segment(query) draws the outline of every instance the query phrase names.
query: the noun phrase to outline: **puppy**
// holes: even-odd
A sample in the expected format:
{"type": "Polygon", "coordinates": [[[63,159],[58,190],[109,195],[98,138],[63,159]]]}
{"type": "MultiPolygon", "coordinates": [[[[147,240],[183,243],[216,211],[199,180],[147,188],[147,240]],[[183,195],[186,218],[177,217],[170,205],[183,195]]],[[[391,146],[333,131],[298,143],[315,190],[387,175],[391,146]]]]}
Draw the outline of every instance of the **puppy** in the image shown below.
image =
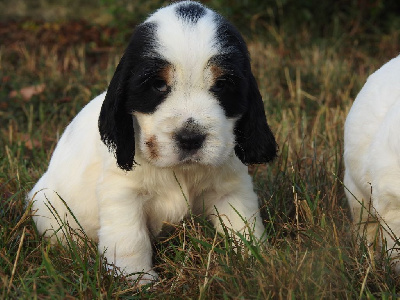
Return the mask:
{"type": "Polygon", "coordinates": [[[346,193],[354,222],[362,236],[365,232],[367,241],[373,244],[377,237],[383,244],[382,236],[386,240],[388,253],[394,261],[396,271],[400,272],[400,265],[397,258],[398,254],[396,239],[400,237],[400,107],[400,56],[391,60],[369,77],[366,83],[358,95],[346,119],[344,137],[344,153],[345,171],[344,182],[346,193]],[[378,221],[380,221],[382,230],[378,231],[378,221]]]}
{"type": "Polygon", "coordinates": [[[64,238],[59,224],[66,223],[73,228],[83,228],[87,236],[98,241],[99,251],[103,253],[106,259],[134,279],[141,275],[141,283],[158,277],[152,269],[152,254],[151,237],[158,235],[164,222],[177,223],[190,212],[207,215],[218,231],[224,231],[220,220],[233,232],[251,234],[260,239],[264,230],[259,212],[258,203],[246,165],[269,162],[276,156],[277,145],[266,120],[263,102],[250,66],[248,51],[244,41],[236,29],[218,14],[196,2],[185,1],[173,4],[157,11],[136,28],[106,92],[98,96],[85,106],[65,130],[53,154],[47,171],[34,187],[27,197],[32,202],[33,218],[39,231],[55,240],[64,238]]]}

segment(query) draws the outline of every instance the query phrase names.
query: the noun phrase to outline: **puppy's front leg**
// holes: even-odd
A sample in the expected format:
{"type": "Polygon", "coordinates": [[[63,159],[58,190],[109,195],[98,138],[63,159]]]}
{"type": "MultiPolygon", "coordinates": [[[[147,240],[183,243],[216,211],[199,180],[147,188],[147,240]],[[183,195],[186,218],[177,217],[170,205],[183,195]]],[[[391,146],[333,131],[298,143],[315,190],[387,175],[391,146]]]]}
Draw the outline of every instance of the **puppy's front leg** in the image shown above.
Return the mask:
{"type": "Polygon", "coordinates": [[[233,233],[238,232],[247,236],[249,240],[249,233],[259,240],[263,237],[264,229],[259,211],[258,203],[258,199],[251,186],[249,187],[241,187],[221,197],[214,202],[214,207],[211,214],[211,219],[214,225],[219,232],[223,232],[223,225],[224,225],[233,231],[233,233]],[[225,224],[221,224],[221,220],[225,224]]]}
{"type": "Polygon", "coordinates": [[[144,284],[157,279],[157,275],[152,269],[152,248],[147,226],[146,221],[146,216],[143,208],[145,200],[141,198],[130,188],[118,186],[122,183],[113,182],[113,188],[108,188],[103,183],[99,196],[99,215],[100,219],[99,240],[99,251],[104,253],[108,263],[113,264],[129,276],[130,281],[140,278],[139,284],[144,284]]]}

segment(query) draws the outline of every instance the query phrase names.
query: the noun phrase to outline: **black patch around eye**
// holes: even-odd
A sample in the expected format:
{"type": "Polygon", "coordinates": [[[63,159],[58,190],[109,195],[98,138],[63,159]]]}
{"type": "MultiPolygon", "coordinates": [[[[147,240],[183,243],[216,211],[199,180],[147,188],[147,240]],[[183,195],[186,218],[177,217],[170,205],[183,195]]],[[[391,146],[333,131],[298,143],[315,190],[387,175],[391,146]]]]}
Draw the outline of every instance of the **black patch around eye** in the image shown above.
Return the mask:
{"type": "Polygon", "coordinates": [[[155,111],[158,105],[164,101],[172,88],[168,85],[165,79],[161,76],[168,64],[165,60],[158,58],[148,58],[141,61],[132,72],[131,76],[128,82],[128,98],[126,104],[126,109],[131,112],[151,113],[155,111]]]}
{"type": "Polygon", "coordinates": [[[215,66],[217,70],[222,70],[222,75],[218,77],[210,88],[210,92],[215,96],[224,110],[227,117],[237,117],[242,115],[246,111],[247,103],[247,94],[248,86],[245,73],[246,69],[245,58],[240,51],[235,51],[232,48],[233,52],[226,53],[213,56],[209,61],[209,66],[215,66]]]}
{"type": "Polygon", "coordinates": [[[131,86],[128,96],[128,99],[126,107],[128,111],[133,112],[149,113],[153,113],[157,108],[157,106],[163,102],[167,96],[169,91],[169,87],[160,85],[160,83],[156,82],[153,83],[152,80],[138,87],[131,86]],[[165,88],[165,92],[163,91],[165,88]]]}
{"type": "Polygon", "coordinates": [[[214,85],[210,88],[210,92],[216,97],[220,104],[223,108],[227,117],[237,117],[243,114],[246,108],[247,100],[245,96],[247,90],[247,86],[242,78],[238,77],[230,76],[222,76],[215,81],[214,85]]]}
{"type": "Polygon", "coordinates": [[[219,94],[223,93],[229,89],[234,89],[234,87],[235,83],[233,79],[225,76],[224,76],[217,79],[214,84],[210,89],[213,93],[218,95],[219,94]]]}
{"type": "Polygon", "coordinates": [[[176,12],[177,16],[181,18],[194,24],[202,17],[206,14],[206,10],[204,7],[197,3],[183,3],[176,8],[176,12]]]}

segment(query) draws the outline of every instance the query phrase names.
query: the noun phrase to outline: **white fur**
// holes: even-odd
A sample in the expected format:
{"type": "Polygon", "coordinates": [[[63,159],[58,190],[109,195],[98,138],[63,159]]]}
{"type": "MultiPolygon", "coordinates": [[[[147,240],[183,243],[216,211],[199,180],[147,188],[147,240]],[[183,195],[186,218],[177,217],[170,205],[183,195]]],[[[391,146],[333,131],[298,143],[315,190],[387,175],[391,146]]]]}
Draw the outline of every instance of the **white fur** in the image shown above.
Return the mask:
{"type": "Polygon", "coordinates": [[[234,154],[235,137],[233,132],[236,118],[227,118],[222,108],[209,91],[211,83],[210,72],[207,62],[211,56],[220,51],[214,42],[214,24],[211,16],[202,17],[196,26],[185,26],[174,16],[171,6],[154,13],[148,20],[160,24],[157,41],[160,53],[175,67],[171,70],[172,88],[170,96],[151,114],[133,113],[136,144],[135,165],[132,171],[126,172],[118,167],[114,156],[101,140],[98,128],[98,120],[105,93],[98,96],[82,109],[66,129],[53,154],[47,171],[28,195],[28,200],[33,200],[34,220],[39,231],[55,240],[65,238],[54,212],[74,229],[80,228],[61,199],[63,199],[89,237],[99,242],[99,251],[103,252],[108,262],[114,264],[134,279],[140,276],[134,272],[147,272],[142,278],[142,283],[157,276],[152,269],[152,250],[150,237],[158,235],[164,222],[176,223],[186,216],[189,210],[195,214],[206,213],[219,231],[223,231],[217,214],[223,219],[225,225],[234,231],[247,232],[252,231],[255,237],[260,238],[264,231],[259,212],[258,203],[247,168],[234,154]],[[207,135],[204,145],[198,152],[181,162],[172,136],[189,118],[195,118],[207,135]],[[157,157],[152,156],[146,141],[153,136],[157,142],[157,157]]]}
{"type": "MultiPolygon", "coordinates": [[[[344,147],[345,173],[344,182],[346,189],[346,193],[355,224],[362,230],[366,230],[367,239],[371,244],[379,235],[378,228],[372,219],[376,218],[381,222],[383,235],[387,242],[388,253],[394,258],[399,254],[392,248],[397,247],[394,239],[400,237],[400,56],[391,60],[369,77],[366,83],[358,95],[350,111],[345,124],[344,147]]],[[[395,269],[400,269],[398,264],[395,269]]]]}

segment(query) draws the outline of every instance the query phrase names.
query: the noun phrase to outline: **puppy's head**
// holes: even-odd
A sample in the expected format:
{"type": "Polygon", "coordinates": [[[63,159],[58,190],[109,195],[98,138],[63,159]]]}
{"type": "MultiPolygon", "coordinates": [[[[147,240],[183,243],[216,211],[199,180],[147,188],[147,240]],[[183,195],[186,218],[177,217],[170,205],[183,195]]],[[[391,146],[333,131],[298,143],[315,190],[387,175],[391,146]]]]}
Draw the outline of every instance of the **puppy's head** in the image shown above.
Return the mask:
{"type": "Polygon", "coordinates": [[[125,170],[130,170],[134,164],[135,151],[155,166],[165,167],[188,163],[196,163],[215,166],[224,163],[231,155],[237,155],[242,162],[247,164],[268,162],[275,157],[277,149],[275,140],[266,121],[262,99],[252,72],[247,48],[243,39],[236,29],[218,14],[196,2],[183,1],[158,10],[136,29],[111,81],[100,113],[99,128],[102,140],[115,153],[119,167],[125,170]]]}

